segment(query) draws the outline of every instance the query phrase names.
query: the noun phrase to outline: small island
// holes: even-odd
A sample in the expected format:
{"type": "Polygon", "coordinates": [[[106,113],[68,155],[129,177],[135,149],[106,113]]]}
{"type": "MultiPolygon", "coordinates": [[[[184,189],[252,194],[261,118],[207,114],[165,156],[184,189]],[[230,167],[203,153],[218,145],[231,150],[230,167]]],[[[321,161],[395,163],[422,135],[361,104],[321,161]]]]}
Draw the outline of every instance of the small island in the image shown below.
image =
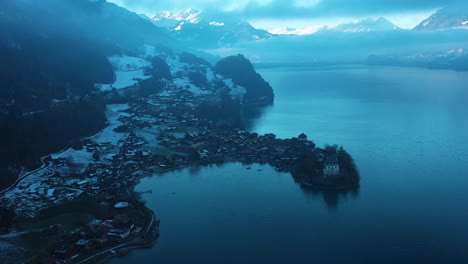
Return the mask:
{"type": "Polygon", "coordinates": [[[335,146],[327,146],[323,149],[317,148],[310,152],[304,153],[296,163],[291,172],[296,182],[300,182],[303,186],[321,189],[349,190],[358,188],[360,177],[359,172],[350,154],[342,147],[335,146]]]}

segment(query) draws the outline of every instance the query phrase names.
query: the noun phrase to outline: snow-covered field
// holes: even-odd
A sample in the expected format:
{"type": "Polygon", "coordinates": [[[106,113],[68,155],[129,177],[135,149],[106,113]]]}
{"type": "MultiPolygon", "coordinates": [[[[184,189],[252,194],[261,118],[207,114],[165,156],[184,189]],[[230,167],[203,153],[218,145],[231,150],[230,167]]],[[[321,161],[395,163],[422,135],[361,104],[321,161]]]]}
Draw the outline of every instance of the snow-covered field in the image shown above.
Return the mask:
{"type": "Polygon", "coordinates": [[[45,169],[37,170],[36,172],[29,174],[29,176],[22,179],[20,183],[17,185],[22,187],[22,189],[15,188],[5,193],[4,192],[4,197],[8,199],[15,196],[18,193],[29,192],[33,192],[40,188],[41,186],[41,180],[46,180],[47,174],[46,176],[46,172],[50,171],[46,168],[43,168],[45,169]]]}
{"type": "Polygon", "coordinates": [[[70,148],[65,151],[60,153],[55,154],[51,154],[52,159],[57,159],[62,158],[66,159],[75,164],[81,164],[86,165],[93,162],[92,154],[91,152],[87,152],[86,149],[79,150],[75,150],[71,148],[70,148]]]}
{"type": "Polygon", "coordinates": [[[115,81],[111,84],[96,84],[96,87],[103,91],[106,91],[114,89],[121,89],[133,86],[139,83],[139,81],[147,79],[151,77],[151,75],[145,75],[145,69],[152,66],[150,62],[140,58],[121,55],[115,55],[108,58],[110,62],[113,66],[115,74],[115,81]]]}
{"type": "Polygon", "coordinates": [[[182,78],[180,78],[174,79],[174,84],[178,86],[179,88],[184,89],[191,92],[194,96],[199,96],[208,95],[212,94],[212,92],[208,90],[203,90],[200,88],[192,84],[188,78],[186,77],[182,78]]]}
{"type": "Polygon", "coordinates": [[[117,122],[122,123],[117,119],[122,116],[129,116],[131,115],[125,112],[123,112],[127,110],[131,107],[127,104],[109,104],[108,106],[107,104],[107,109],[106,116],[109,122],[109,123],[114,124],[117,122]]]}
{"type": "Polygon", "coordinates": [[[140,138],[147,142],[148,145],[154,147],[160,144],[162,142],[156,138],[158,132],[154,127],[152,128],[138,129],[135,130],[135,134],[140,138]]]}
{"type": "Polygon", "coordinates": [[[129,116],[131,115],[125,112],[121,112],[129,108],[128,104],[113,104],[107,106],[106,116],[110,125],[92,137],[98,144],[110,143],[114,146],[118,145],[120,141],[125,139],[128,133],[118,133],[113,130],[124,123],[117,120],[121,117],[125,116],[129,116]]]}
{"type": "MultiPolygon", "coordinates": [[[[106,114],[109,124],[110,125],[95,135],[90,138],[95,141],[99,144],[107,143],[111,143],[111,145],[116,146],[127,137],[127,133],[118,133],[113,130],[122,124],[118,119],[122,116],[129,116],[129,114],[121,111],[125,110],[129,108],[128,104],[113,104],[107,106],[106,114]]],[[[55,159],[63,158],[69,160],[73,163],[87,165],[93,162],[92,152],[87,151],[84,147],[82,150],[75,150],[70,148],[62,152],[53,154],[50,156],[55,159]]]]}
{"type": "Polygon", "coordinates": [[[208,82],[210,82],[216,79],[215,72],[214,74],[213,70],[208,68],[206,74],[206,75],[208,82]]]}
{"type": "Polygon", "coordinates": [[[151,67],[151,63],[143,59],[137,57],[133,57],[122,55],[115,55],[111,57],[109,57],[109,60],[113,66],[116,71],[132,71],[145,68],[147,67],[151,67]]]}
{"type": "Polygon", "coordinates": [[[175,58],[169,57],[166,59],[166,63],[168,64],[171,71],[173,75],[175,75],[180,72],[184,72],[185,68],[189,65],[181,62],[180,62],[178,57],[175,58]]]}
{"type": "Polygon", "coordinates": [[[246,93],[246,88],[241,86],[236,86],[233,81],[232,79],[224,79],[224,81],[225,85],[231,89],[230,93],[231,97],[235,98],[239,98],[242,99],[246,93]]]}
{"type": "Polygon", "coordinates": [[[143,48],[144,48],[143,58],[144,56],[144,58],[148,58],[156,56],[158,56],[158,53],[155,47],[147,44],[145,44],[143,48]]]}

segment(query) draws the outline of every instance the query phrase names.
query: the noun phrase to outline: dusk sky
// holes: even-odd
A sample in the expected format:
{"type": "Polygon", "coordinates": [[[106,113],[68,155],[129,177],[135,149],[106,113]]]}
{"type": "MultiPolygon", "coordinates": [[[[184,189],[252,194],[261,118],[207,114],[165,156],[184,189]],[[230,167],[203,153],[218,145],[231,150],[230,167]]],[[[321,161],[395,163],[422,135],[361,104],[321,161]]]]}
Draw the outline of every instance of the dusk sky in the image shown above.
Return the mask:
{"type": "Polygon", "coordinates": [[[464,2],[459,0],[342,0],[293,0],[289,1],[279,0],[187,0],[169,1],[147,0],[108,0],[136,12],[151,15],[157,12],[164,11],[180,12],[188,8],[193,8],[199,10],[209,10],[219,12],[227,12],[235,14],[259,27],[290,27],[330,25],[348,22],[353,20],[383,16],[399,26],[405,28],[412,28],[439,8],[446,6],[464,2]]]}

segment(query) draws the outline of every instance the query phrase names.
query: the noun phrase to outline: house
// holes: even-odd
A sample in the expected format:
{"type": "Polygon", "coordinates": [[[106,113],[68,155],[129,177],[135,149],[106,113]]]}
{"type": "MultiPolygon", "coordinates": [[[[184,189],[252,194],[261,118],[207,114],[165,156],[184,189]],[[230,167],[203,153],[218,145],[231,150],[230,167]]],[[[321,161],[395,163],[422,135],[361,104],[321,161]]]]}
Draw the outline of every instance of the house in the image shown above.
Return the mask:
{"type": "Polygon", "coordinates": [[[109,230],[108,235],[110,237],[115,238],[119,240],[121,240],[127,238],[130,234],[130,228],[126,228],[128,229],[113,229],[109,230]]]}
{"type": "Polygon", "coordinates": [[[120,203],[116,203],[114,206],[114,208],[118,209],[122,209],[127,208],[129,207],[129,203],[127,202],[118,202],[120,203]]]}
{"type": "Polygon", "coordinates": [[[112,220],[106,220],[102,221],[99,225],[98,228],[104,230],[108,230],[114,227],[113,222],[112,224],[112,220]]]}
{"type": "Polygon", "coordinates": [[[308,138],[306,134],[303,133],[299,135],[298,138],[299,140],[303,141],[307,141],[307,137],[308,138]]]}
{"type": "Polygon", "coordinates": [[[324,160],[323,173],[324,177],[334,176],[338,176],[339,174],[339,165],[338,160],[336,156],[331,156],[333,157],[328,157],[324,160]]]}
{"type": "Polygon", "coordinates": [[[132,234],[139,234],[142,230],[144,228],[140,227],[135,227],[132,232],[132,234]]]}
{"type": "Polygon", "coordinates": [[[61,246],[55,250],[54,255],[58,260],[69,261],[78,257],[79,255],[79,248],[77,247],[72,246],[72,247],[61,246]]]}
{"type": "Polygon", "coordinates": [[[108,240],[108,234],[105,232],[103,232],[99,234],[96,240],[98,243],[103,244],[107,242],[108,240]]]}
{"type": "Polygon", "coordinates": [[[56,189],[54,188],[49,188],[47,191],[47,197],[53,197],[56,189]]]}
{"type": "Polygon", "coordinates": [[[88,228],[89,227],[94,230],[98,227],[100,226],[103,221],[99,219],[95,219],[91,220],[88,224],[88,228]]]}
{"type": "Polygon", "coordinates": [[[90,182],[87,180],[80,180],[82,181],[78,181],[77,184],[81,187],[82,187],[88,184],[90,182]]]}
{"type": "Polygon", "coordinates": [[[92,241],[85,239],[81,239],[79,240],[74,244],[77,246],[81,249],[88,249],[92,248],[93,244],[92,241]]]}

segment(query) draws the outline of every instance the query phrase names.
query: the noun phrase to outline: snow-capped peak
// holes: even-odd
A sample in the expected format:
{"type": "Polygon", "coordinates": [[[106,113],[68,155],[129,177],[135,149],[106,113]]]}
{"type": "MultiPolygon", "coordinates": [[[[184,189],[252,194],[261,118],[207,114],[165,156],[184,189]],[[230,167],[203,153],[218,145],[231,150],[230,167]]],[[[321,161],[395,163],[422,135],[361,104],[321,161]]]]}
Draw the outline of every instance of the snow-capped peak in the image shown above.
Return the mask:
{"type": "Polygon", "coordinates": [[[150,18],[153,20],[158,21],[162,19],[171,19],[174,15],[169,11],[164,11],[157,14],[155,14],[150,18]]]}
{"type": "Polygon", "coordinates": [[[173,17],[173,19],[181,21],[186,21],[195,24],[199,22],[200,21],[199,16],[202,12],[200,12],[194,9],[190,8],[188,8],[179,14],[173,17]]]}
{"type": "Polygon", "coordinates": [[[200,15],[202,12],[196,10],[191,8],[189,8],[178,14],[173,14],[172,12],[168,11],[164,11],[156,14],[151,17],[151,18],[156,24],[156,25],[164,27],[172,27],[177,25],[181,22],[188,22],[194,24],[198,23],[200,20],[200,15]]]}
{"type": "Polygon", "coordinates": [[[176,31],[180,31],[184,25],[185,23],[186,22],[181,22],[178,26],[173,29],[176,31]]]}
{"type": "Polygon", "coordinates": [[[248,41],[260,41],[272,37],[267,31],[257,29],[247,22],[243,21],[235,16],[217,12],[200,11],[190,8],[178,14],[162,13],[152,19],[152,21],[156,26],[165,28],[174,35],[177,39],[199,45],[214,47],[222,47],[231,45],[234,43],[248,41]]]}
{"type": "Polygon", "coordinates": [[[439,10],[428,18],[423,21],[413,29],[417,30],[430,31],[452,29],[468,29],[468,4],[460,4],[458,5],[450,6],[439,10]]]}
{"type": "Polygon", "coordinates": [[[388,31],[397,30],[401,29],[383,17],[380,17],[376,19],[365,19],[357,21],[352,22],[347,24],[341,24],[337,26],[333,27],[326,28],[331,31],[338,32],[365,32],[384,31],[388,31]]]}

